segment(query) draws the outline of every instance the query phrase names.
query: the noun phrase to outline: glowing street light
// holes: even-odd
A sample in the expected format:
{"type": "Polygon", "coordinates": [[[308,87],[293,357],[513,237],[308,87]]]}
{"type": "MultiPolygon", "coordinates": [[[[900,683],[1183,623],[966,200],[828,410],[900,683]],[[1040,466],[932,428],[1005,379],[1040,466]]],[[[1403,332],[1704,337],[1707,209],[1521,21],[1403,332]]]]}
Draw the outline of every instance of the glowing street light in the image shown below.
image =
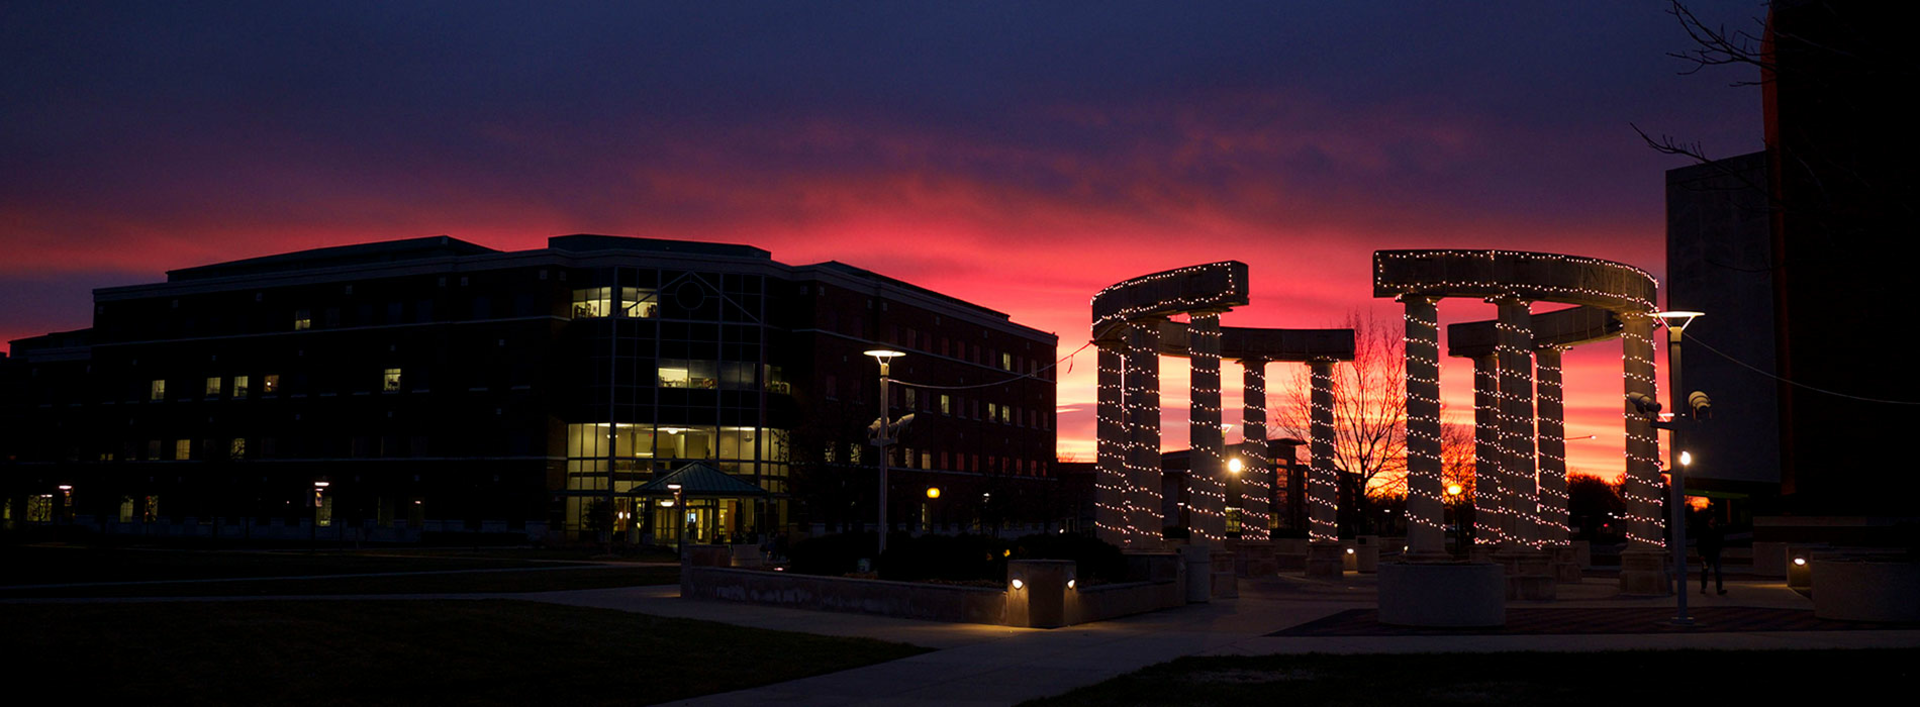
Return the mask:
{"type": "MultiPolygon", "coordinates": [[[[1683,449],[1685,440],[1681,425],[1668,426],[1672,448],[1679,451],[1679,468],[1671,471],[1670,497],[1672,537],[1674,547],[1675,569],[1673,585],[1677,606],[1676,624],[1690,626],[1693,622],[1688,614],[1687,597],[1685,472],[1691,461],[1691,455],[1683,449]]],[[[1672,310],[1653,314],[1664,323],[1668,331],[1668,361],[1671,385],[1670,397],[1677,413],[1681,396],[1686,395],[1682,382],[1681,359],[1683,330],[1704,313],[1696,311],[1672,310]]],[[[1701,402],[1696,408],[1705,408],[1705,395],[1699,395],[1701,402]]]]}

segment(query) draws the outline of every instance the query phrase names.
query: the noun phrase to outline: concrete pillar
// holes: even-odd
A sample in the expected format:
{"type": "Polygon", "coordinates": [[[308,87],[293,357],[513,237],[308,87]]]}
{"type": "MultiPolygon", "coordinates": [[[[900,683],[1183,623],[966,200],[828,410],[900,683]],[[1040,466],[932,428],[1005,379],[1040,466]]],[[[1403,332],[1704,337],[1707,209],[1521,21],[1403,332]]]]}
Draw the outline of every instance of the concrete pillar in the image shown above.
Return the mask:
{"type": "Polygon", "coordinates": [[[1123,404],[1123,341],[1103,341],[1098,344],[1097,424],[1095,496],[1095,524],[1098,537],[1117,546],[1125,546],[1136,529],[1131,526],[1128,514],[1131,487],[1125,464],[1129,442],[1123,404]]]}
{"type": "Polygon", "coordinates": [[[1218,313],[1196,313],[1189,314],[1189,361],[1191,369],[1189,430],[1190,445],[1188,481],[1191,499],[1191,531],[1194,538],[1217,542],[1225,540],[1225,448],[1221,425],[1220,327],[1218,313]]]}
{"type": "Polygon", "coordinates": [[[1475,389],[1475,463],[1474,496],[1476,545],[1499,545],[1505,538],[1505,505],[1499,440],[1497,359],[1491,355],[1473,357],[1475,389]]]}
{"type": "Polygon", "coordinates": [[[1337,499],[1337,483],[1334,462],[1335,447],[1334,418],[1334,396],[1332,386],[1332,369],[1335,361],[1327,360],[1309,361],[1311,386],[1310,407],[1310,447],[1311,465],[1307,479],[1308,492],[1309,540],[1334,543],[1338,538],[1336,505],[1337,499]]]}
{"type": "Polygon", "coordinates": [[[1131,525],[1137,532],[1133,542],[1137,546],[1158,547],[1165,524],[1161,504],[1162,469],[1160,449],[1159,346],[1158,318],[1134,320],[1128,331],[1128,351],[1124,386],[1129,434],[1128,476],[1131,481],[1131,525]]]}
{"type": "Polygon", "coordinates": [[[1503,461],[1509,528],[1509,540],[1517,547],[1539,548],[1539,508],[1535,470],[1535,433],[1531,319],[1530,303],[1516,298],[1498,298],[1498,336],[1497,355],[1500,359],[1500,400],[1503,461]]]}
{"type": "Polygon", "coordinates": [[[1266,426],[1265,390],[1264,386],[1266,361],[1262,359],[1247,359],[1239,362],[1243,368],[1243,443],[1241,447],[1243,470],[1240,475],[1242,493],[1238,499],[1242,509],[1242,540],[1266,540],[1270,538],[1270,523],[1269,507],[1272,496],[1273,471],[1270,467],[1266,426]]]}
{"type": "Polygon", "coordinates": [[[1439,339],[1436,299],[1409,295],[1400,298],[1405,308],[1405,355],[1407,433],[1407,558],[1414,561],[1450,559],[1445,548],[1445,508],[1443,496],[1439,386],[1439,339]]]}
{"type": "Polygon", "coordinates": [[[1539,486],[1543,533],[1540,539],[1546,544],[1558,547],[1568,544],[1568,497],[1561,360],[1563,350],[1555,346],[1536,349],[1535,356],[1537,374],[1539,486]]]}
{"type": "MultiPolygon", "coordinates": [[[[1658,439],[1650,421],[1639,413],[1631,401],[1623,400],[1625,425],[1627,471],[1622,490],[1626,504],[1628,549],[1660,549],[1665,545],[1662,536],[1664,526],[1658,439]]],[[[1651,315],[1630,315],[1623,317],[1623,356],[1625,392],[1629,395],[1638,393],[1655,400],[1657,390],[1654,375],[1652,334],[1654,319],[1651,315]]]]}
{"type": "MultiPolygon", "coordinates": [[[[1667,595],[1672,591],[1666,566],[1663,540],[1662,485],[1658,463],[1659,451],[1658,439],[1649,419],[1640,414],[1630,399],[1622,399],[1626,444],[1626,472],[1622,486],[1622,495],[1626,505],[1626,530],[1628,545],[1621,557],[1620,589],[1623,594],[1647,596],[1667,595]]],[[[1654,347],[1652,336],[1655,318],[1649,313],[1621,315],[1623,326],[1622,335],[1624,388],[1627,395],[1640,394],[1656,400],[1657,390],[1653,363],[1654,347]]]]}

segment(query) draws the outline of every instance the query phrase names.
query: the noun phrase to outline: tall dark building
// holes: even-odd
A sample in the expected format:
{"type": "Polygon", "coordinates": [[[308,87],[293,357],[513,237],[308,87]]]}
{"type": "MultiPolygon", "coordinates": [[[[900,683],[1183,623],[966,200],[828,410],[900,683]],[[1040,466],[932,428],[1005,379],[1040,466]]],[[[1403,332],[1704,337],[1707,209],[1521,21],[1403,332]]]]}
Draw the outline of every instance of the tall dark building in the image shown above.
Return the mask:
{"type": "Polygon", "coordinates": [[[1011,502],[1048,486],[1054,452],[1054,336],[1015,324],[1004,314],[837,262],[791,267],[750,246],[578,235],[552,238],[545,249],[504,252],[445,237],[327,248],[171,271],[164,283],[96,290],[93,328],[15,341],[5,365],[5,513],[11,522],[75,523],[113,532],[272,537],[315,523],[343,536],[407,540],[425,532],[495,532],[536,537],[670,538],[680,517],[698,542],[732,541],[778,529],[875,524],[875,452],[864,431],[879,414],[877,364],[861,352],[881,346],[907,352],[893,364],[892,417],[915,413],[915,423],[892,451],[895,527],[938,522],[914,512],[927,485],[954,489],[945,521],[1052,522],[1051,508],[1011,502]],[[702,464],[760,491],[687,498],[671,508],[635,489],[688,464],[702,464]],[[965,498],[1005,488],[999,505],[965,498]]]}
{"type": "MultiPolygon", "coordinates": [[[[1920,491],[1920,477],[1902,472],[1911,458],[1897,442],[1920,425],[1920,378],[1906,368],[1910,336],[1904,322],[1914,278],[1911,264],[1920,249],[1910,236],[1919,222],[1912,197],[1920,179],[1902,101],[1916,62],[1899,35],[1906,23],[1894,4],[1836,0],[1776,0],[1771,7],[1761,54],[1766,152],[1669,172],[1669,273],[1674,307],[1703,309],[1698,340],[1740,361],[1737,365],[1694,345],[1686,349],[1683,374],[1688,388],[1716,392],[1707,382],[1736,371],[1774,389],[1777,409],[1743,393],[1716,398],[1715,428],[1730,420],[1774,416],[1779,496],[1761,504],[1790,514],[1911,515],[1911,498],[1920,491]],[[1754,210],[1764,203],[1764,231],[1754,210]]],[[[1768,436],[1736,437],[1726,437],[1724,452],[1756,480],[1769,474],[1761,450],[1768,436]]],[[[1703,456],[1709,476],[1716,461],[1703,456]]],[[[1731,392],[1750,386],[1726,384],[1731,392]]]]}

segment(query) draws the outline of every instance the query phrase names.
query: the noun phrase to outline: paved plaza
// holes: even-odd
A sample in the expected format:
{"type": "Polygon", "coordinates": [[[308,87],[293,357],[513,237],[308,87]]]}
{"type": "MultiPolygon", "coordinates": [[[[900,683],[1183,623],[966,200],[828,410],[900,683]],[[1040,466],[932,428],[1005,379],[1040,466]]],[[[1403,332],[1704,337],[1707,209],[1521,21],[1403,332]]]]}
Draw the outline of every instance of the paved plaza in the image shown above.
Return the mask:
{"type": "Polygon", "coordinates": [[[1316,582],[1287,577],[1243,583],[1240,598],[1052,630],[956,624],[679,599],[675,586],[559,592],[520,598],[812,633],[905,642],[937,649],[922,655],[846,671],[677,703],[693,705],[1005,705],[1061,693],[1181,656],[1322,653],[1388,653],[1611,650],[1700,648],[1737,650],[1920,647],[1920,627],[1836,630],[1811,618],[1812,602],[1778,581],[1729,581],[1727,595],[1689,595],[1700,622],[1694,629],[1674,629],[1662,620],[1672,615],[1673,599],[1618,598],[1616,579],[1601,576],[1561,587],[1558,602],[1509,602],[1509,615],[1560,633],[1526,631],[1513,633],[1401,631],[1324,632],[1320,635],[1287,635],[1291,629],[1375,608],[1371,575],[1350,576],[1339,582],[1316,582]],[[1565,614],[1561,621],[1532,614],[1565,614]]]}

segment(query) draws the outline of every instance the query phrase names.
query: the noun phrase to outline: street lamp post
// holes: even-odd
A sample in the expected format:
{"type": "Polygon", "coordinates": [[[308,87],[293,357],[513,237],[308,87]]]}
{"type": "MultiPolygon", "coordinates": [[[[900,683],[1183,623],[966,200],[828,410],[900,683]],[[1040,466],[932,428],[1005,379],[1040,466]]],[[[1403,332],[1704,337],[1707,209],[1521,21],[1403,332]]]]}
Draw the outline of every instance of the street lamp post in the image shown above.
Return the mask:
{"type": "MultiPolygon", "coordinates": [[[[1688,612],[1686,549],[1686,525],[1685,474],[1691,461],[1691,454],[1685,449],[1684,424],[1668,425],[1672,452],[1679,463],[1670,465],[1670,517],[1675,569],[1673,581],[1676,598],[1677,612],[1673,622],[1680,625],[1691,625],[1693,621],[1688,612]]],[[[1669,399],[1674,402],[1674,414],[1678,423],[1681,398],[1686,395],[1682,382],[1681,359],[1683,329],[1704,313],[1692,311],[1666,311],[1655,314],[1666,326],[1668,334],[1668,360],[1671,384],[1669,399]]]]}
{"type": "Polygon", "coordinates": [[[889,379],[891,359],[905,355],[900,351],[885,349],[875,349],[862,352],[877,359],[879,365],[880,421],[873,443],[879,447],[878,474],[878,546],[876,557],[885,551],[888,527],[888,484],[889,446],[893,443],[890,416],[889,379]]]}

